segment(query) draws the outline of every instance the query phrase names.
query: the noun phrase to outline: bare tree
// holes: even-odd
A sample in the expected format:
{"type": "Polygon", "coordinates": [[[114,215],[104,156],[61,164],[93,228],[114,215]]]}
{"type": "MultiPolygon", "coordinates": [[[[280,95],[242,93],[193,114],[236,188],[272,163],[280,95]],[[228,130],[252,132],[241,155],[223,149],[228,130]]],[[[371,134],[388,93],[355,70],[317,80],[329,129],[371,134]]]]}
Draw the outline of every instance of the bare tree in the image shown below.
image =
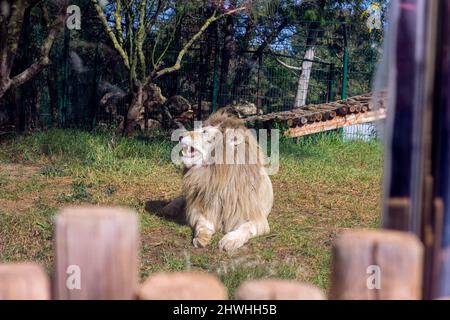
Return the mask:
{"type": "MultiPolygon", "coordinates": [[[[224,8],[222,1],[215,1],[210,3],[214,8],[212,15],[204,21],[197,31],[180,49],[173,65],[165,66],[165,58],[171,43],[175,39],[176,29],[180,23],[185,11],[194,4],[187,1],[155,0],[116,0],[110,3],[108,8],[102,7],[100,0],[91,0],[107,34],[129,73],[130,87],[134,90],[132,101],[129,106],[123,133],[128,136],[133,132],[137,122],[142,115],[142,111],[160,91],[153,82],[157,79],[180,69],[183,58],[210,25],[225,16],[233,14],[245,8],[224,8]],[[144,52],[144,44],[153,47],[147,58],[144,52]],[[108,11],[113,13],[108,17],[108,11]]],[[[201,4],[200,0],[197,4],[201,4]]]]}

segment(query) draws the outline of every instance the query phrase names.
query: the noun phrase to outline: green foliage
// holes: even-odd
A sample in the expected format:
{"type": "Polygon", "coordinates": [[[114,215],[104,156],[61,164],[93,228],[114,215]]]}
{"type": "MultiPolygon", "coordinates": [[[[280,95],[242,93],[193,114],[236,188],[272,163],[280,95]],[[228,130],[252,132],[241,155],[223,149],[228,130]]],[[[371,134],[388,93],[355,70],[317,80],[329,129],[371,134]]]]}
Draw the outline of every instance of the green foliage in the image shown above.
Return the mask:
{"type": "Polygon", "coordinates": [[[46,167],[42,170],[42,174],[54,176],[63,175],[65,170],[71,171],[71,165],[76,164],[90,166],[103,170],[125,170],[122,165],[127,162],[139,162],[152,163],[153,167],[161,163],[168,163],[170,160],[170,153],[166,152],[172,148],[170,144],[164,141],[154,141],[150,143],[142,140],[117,137],[111,134],[105,133],[91,134],[87,132],[75,130],[69,130],[54,129],[40,132],[30,136],[19,136],[3,147],[0,151],[0,156],[11,158],[15,161],[31,161],[43,157],[54,159],[66,159],[68,162],[63,163],[63,168],[52,168],[46,167]]]}
{"type": "MultiPolygon", "coordinates": [[[[218,83],[217,88],[230,87],[225,103],[242,100],[256,103],[258,96],[265,112],[291,109],[294,104],[300,71],[286,68],[275,59],[274,55],[287,64],[297,68],[301,67],[307,45],[315,45],[315,54],[306,102],[314,104],[328,101],[329,81],[333,81],[334,97],[339,99],[342,83],[344,42],[343,29],[345,24],[347,32],[349,56],[348,96],[369,92],[383,37],[382,30],[369,31],[366,25],[367,17],[363,13],[371,1],[355,0],[315,1],[281,0],[241,1],[231,2],[238,7],[245,5],[247,9],[227,19],[223,19],[210,26],[183,59],[181,70],[156,81],[165,96],[179,94],[187,98],[194,107],[200,99],[211,104],[213,93],[214,74],[225,83],[218,83]],[[257,72],[258,64],[252,53],[262,47],[263,51],[261,73],[257,72]],[[225,31],[231,19],[233,27],[229,46],[225,47],[225,31]],[[228,75],[221,74],[227,69],[224,60],[229,55],[228,75]],[[330,63],[334,65],[334,76],[329,69],[330,63]],[[247,66],[251,66],[249,72],[242,72],[247,66]]],[[[125,116],[129,100],[117,101],[115,114],[100,107],[98,103],[107,92],[117,91],[127,94],[132,93],[129,73],[115,50],[90,1],[78,0],[72,3],[82,8],[82,30],[65,33],[68,38],[58,37],[50,56],[52,63],[34,82],[19,90],[18,101],[6,103],[12,115],[15,103],[19,103],[25,113],[23,119],[32,119],[36,97],[40,93],[40,119],[35,123],[20,124],[19,128],[32,128],[39,125],[50,126],[89,128],[96,122],[117,123],[116,115],[125,116]]],[[[153,26],[146,29],[142,46],[147,74],[153,69],[152,60],[162,57],[160,68],[174,64],[180,50],[212,13],[211,1],[169,1],[163,0],[159,9],[154,5],[159,1],[150,1],[147,10],[147,23],[153,26]]],[[[138,29],[139,7],[142,1],[122,1],[121,18],[124,25],[124,46],[136,63],[136,75],[142,79],[144,69],[134,51],[138,29]],[[130,17],[134,17],[136,24],[130,24],[130,17]]],[[[32,12],[28,36],[22,39],[17,61],[24,64],[34,61],[39,52],[38,44],[42,42],[45,29],[42,20],[44,6],[36,6],[32,12]]],[[[112,18],[117,8],[118,1],[110,1],[103,11],[112,18]]],[[[383,25],[386,14],[386,1],[381,1],[383,25]]],[[[114,19],[110,19],[111,27],[118,37],[114,19]]]]}

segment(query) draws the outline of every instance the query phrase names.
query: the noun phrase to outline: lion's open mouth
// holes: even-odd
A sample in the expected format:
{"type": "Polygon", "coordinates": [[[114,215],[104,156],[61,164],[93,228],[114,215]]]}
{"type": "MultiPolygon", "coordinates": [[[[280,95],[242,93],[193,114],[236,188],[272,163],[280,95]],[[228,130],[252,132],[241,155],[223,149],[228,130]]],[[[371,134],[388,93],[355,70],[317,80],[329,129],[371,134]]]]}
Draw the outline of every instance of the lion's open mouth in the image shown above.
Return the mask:
{"type": "Polygon", "coordinates": [[[185,145],[185,146],[182,147],[182,153],[184,157],[189,158],[194,158],[200,155],[201,155],[200,151],[195,148],[194,147],[185,145]]]}

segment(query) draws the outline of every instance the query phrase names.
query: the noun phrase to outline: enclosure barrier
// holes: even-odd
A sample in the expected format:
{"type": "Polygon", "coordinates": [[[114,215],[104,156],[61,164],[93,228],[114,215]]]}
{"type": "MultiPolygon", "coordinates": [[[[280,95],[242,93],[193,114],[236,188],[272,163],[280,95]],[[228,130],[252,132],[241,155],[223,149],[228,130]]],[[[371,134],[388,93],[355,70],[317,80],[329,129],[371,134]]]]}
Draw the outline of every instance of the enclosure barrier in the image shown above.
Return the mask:
{"type": "Polygon", "coordinates": [[[19,263],[15,264],[0,264],[0,300],[46,300],[50,299],[50,282],[48,277],[44,270],[39,266],[29,263],[19,263]]]}
{"type": "Polygon", "coordinates": [[[138,277],[138,252],[139,248],[137,215],[128,209],[117,209],[94,207],[64,209],[56,219],[55,250],[56,271],[55,278],[55,298],[60,299],[133,299],[138,277]],[[82,279],[82,283],[77,283],[77,276],[82,279]],[[68,277],[70,273],[72,278],[68,277]]]}
{"type": "Polygon", "coordinates": [[[396,299],[420,299],[422,295],[422,282],[423,246],[415,236],[407,233],[381,230],[374,231],[355,231],[343,234],[335,241],[332,262],[330,299],[379,299],[383,300],[396,299]],[[372,274],[376,277],[370,279],[367,274],[372,274]],[[379,288],[375,287],[379,280],[379,288]],[[366,274],[360,271],[366,269],[366,274]],[[375,278],[379,275],[379,279],[375,278]]]}
{"type": "MultiPolygon", "coordinates": [[[[142,285],[138,285],[139,245],[137,214],[127,209],[100,207],[74,207],[61,210],[55,221],[55,264],[52,291],[49,278],[42,268],[33,264],[0,264],[0,299],[164,299],[183,300],[228,299],[227,289],[215,276],[203,273],[189,272],[157,273],[151,275],[142,285]]],[[[338,237],[334,244],[332,258],[330,299],[421,299],[423,254],[423,245],[413,234],[396,231],[376,230],[346,231],[338,237]]],[[[237,290],[235,296],[238,300],[277,299],[301,300],[306,299],[326,299],[320,289],[312,285],[288,280],[251,280],[243,283],[237,290]]]]}

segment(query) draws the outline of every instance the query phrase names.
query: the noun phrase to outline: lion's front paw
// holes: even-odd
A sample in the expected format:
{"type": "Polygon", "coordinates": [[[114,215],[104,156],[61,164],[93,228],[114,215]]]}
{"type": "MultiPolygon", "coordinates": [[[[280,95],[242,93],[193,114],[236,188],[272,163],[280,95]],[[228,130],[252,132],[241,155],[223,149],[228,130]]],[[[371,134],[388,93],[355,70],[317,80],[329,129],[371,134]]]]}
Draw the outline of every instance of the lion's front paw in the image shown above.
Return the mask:
{"type": "Polygon", "coordinates": [[[193,244],[195,248],[202,248],[207,246],[210,242],[211,241],[211,237],[209,236],[204,236],[198,235],[200,236],[196,236],[193,240],[193,244]]]}
{"type": "Polygon", "coordinates": [[[228,233],[220,240],[219,245],[220,250],[231,252],[241,247],[246,243],[246,239],[245,238],[241,233],[236,231],[233,231],[228,233]]]}

